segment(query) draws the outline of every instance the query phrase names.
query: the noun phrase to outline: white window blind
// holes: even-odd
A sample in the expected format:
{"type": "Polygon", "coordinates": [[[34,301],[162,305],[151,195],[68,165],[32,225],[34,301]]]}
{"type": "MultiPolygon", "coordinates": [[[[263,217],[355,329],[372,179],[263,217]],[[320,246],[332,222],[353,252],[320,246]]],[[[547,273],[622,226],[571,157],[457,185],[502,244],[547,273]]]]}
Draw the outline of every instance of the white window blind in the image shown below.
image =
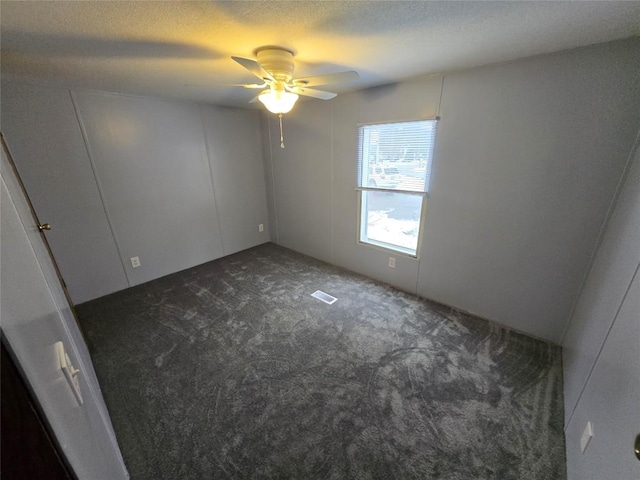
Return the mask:
{"type": "Polygon", "coordinates": [[[392,190],[408,192],[424,193],[428,192],[430,174],[436,134],[437,119],[428,120],[401,122],[359,126],[358,131],[358,187],[365,189],[392,190]]]}

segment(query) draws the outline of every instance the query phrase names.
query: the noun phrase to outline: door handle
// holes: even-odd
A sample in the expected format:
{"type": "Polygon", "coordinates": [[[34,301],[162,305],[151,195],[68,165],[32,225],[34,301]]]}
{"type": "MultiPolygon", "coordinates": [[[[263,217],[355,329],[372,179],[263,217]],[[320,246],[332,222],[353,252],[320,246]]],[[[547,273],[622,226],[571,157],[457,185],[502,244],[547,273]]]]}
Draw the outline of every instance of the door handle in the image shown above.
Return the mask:
{"type": "Polygon", "coordinates": [[[638,434],[635,439],[634,449],[636,457],[640,460],[640,434],[638,434]]]}
{"type": "Polygon", "coordinates": [[[42,224],[38,225],[38,229],[41,231],[47,230],[51,230],[51,225],[47,223],[42,224]]]}

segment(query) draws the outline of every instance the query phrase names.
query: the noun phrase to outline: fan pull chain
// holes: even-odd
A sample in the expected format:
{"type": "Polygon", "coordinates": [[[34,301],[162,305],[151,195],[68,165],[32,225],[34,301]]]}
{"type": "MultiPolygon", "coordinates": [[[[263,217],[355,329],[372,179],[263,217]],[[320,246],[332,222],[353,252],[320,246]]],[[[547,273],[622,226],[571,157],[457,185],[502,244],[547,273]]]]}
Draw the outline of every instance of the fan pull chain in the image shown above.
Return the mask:
{"type": "Polygon", "coordinates": [[[283,136],[283,129],[282,118],[282,114],[279,114],[280,133],[280,139],[281,143],[280,148],[284,149],[285,147],[283,136]]]}

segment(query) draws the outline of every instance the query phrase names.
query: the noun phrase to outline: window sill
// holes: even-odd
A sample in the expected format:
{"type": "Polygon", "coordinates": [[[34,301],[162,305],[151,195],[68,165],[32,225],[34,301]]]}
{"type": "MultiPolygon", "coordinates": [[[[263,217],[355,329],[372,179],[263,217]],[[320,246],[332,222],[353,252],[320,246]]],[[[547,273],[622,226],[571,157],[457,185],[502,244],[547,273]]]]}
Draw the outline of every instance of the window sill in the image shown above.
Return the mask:
{"type": "Polygon", "coordinates": [[[412,250],[387,244],[383,242],[379,242],[374,240],[363,241],[365,240],[358,240],[357,243],[358,245],[372,248],[376,250],[391,254],[397,255],[408,258],[408,259],[419,260],[419,256],[417,252],[415,254],[412,250]]]}

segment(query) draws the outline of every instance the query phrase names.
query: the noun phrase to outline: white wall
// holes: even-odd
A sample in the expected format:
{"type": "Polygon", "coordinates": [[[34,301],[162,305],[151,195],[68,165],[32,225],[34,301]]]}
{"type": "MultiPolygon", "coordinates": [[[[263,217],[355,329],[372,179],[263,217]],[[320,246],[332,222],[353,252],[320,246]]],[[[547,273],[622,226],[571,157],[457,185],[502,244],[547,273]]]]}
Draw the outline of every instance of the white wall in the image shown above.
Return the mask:
{"type": "Polygon", "coordinates": [[[277,209],[271,212],[273,218],[277,218],[277,240],[281,245],[384,281],[410,291],[415,291],[419,261],[413,258],[397,255],[397,267],[394,271],[387,267],[388,254],[378,249],[358,244],[356,228],[358,220],[355,164],[357,152],[356,124],[381,120],[374,112],[384,112],[383,120],[413,119],[436,116],[441,88],[441,77],[435,76],[343,95],[329,102],[315,100],[301,101],[284,119],[285,150],[279,147],[279,130],[277,117],[269,116],[266,137],[272,140],[271,148],[265,154],[267,172],[273,172],[273,203],[277,209]]]}
{"type": "Polygon", "coordinates": [[[569,480],[610,479],[631,480],[640,478],[640,465],[633,453],[634,438],[640,431],[640,155],[639,148],[624,183],[576,307],[563,342],[563,351],[566,439],[568,475],[569,480]],[[588,421],[593,422],[594,436],[586,452],[582,454],[580,448],[580,438],[588,421]]]}
{"type": "Polygon", "coordinates": [[[441,108],[441,120],[426,224],[418,290],[418,294],[468,310],[533,335],[559,342],[597,241],[606,213],[631,149],[640,121],[640,38],[632,42],[612,43],[445,76],[441,108]]]}
{"type": "Polygon", "coordinates": [[[265,177],[262,159],[262,140],[259,126],[259,112],[204,105],[200,106],[211,170],[216,203],[222,238],[222,248],[225,256],[265,242],[269,239],[269,229],[266,199],[265,177]],[[258,227],[262,223],[265,232],[260,233],[258,227]]]}
{"type": "Polygon", "coordinates": [[[75,304],[79,303],[269,241],[269,231],[258,113],[251,111],[103,92],[65,90],[8,83],[3,85],[2,130],[40,218],[54,226],[47,234],[75,304]],[[129,258],[140,257],[141,267],[133,268],[129,258]],[[258,232],[258,224],[264,224],[265,232],[258,232]]]}
{"type": "Polygon", "coordinates": [[[38,231],[2,150],[2,167],[0,180],[2,225],[0,239],[0,275],[2,282],[0,296],[2,331],[50,425],[57,442],[77,476],[82,479],[112,480],[129,478],[124,465],[88,353],[73,318],[69,314],[68,304],[58,303],[64,296],[49,259],[46,254],[38,231]],[[78,404],[60,369],[54,345],[57,341],[62,341],[74,366],[80,370],[78,377],[84,401],[82,407],[78,404]]]}
{"type": "Polygon", "coordinates": [[[609,206],[640,125],[640,39],[636,38],[483,68],[436,77],[421,78],[374,89],[342,95],[329,102],[301,102],[285,119],[285,150],[278,148],[276,118],[269,119],[266,135],[271,135],[271,147],[265,156],[267,173],[273,170],[272,218],[277,220],[277,239],[282,245],[398,286],[403,289],[474,313],[533,335],[559,342],[594,249],[609,206]],[[430,117],[439,113],[442,117],[439,127],[424,234],[418,259],[396,254],[396,269],[387,268],[389,252],[357,243],[356,124],[430,117]]]}
{"type": "MultiPolygon", "coordinates": [[[[286,155],[275,154],[273,161],[275,201],[278,207],[278,237],[281,245],[303,252],[326,261],[331,261],[332,253],[331,228],[327,228],[331,221],[331,209],[325,202],[330,197],[332,173],[331,162],[327,161],[331,154],[331,122],[326,120],[331,117],[331,105],[324,103],[306,109],[307,104],[301,103],[295,114],[287,116],[284,120],[286,155]]],[[[279,130],[270,132],[272,137],[272,149],[280,151],[279,130]]],[[[272,170],[270,164],[267,169],[272,170]]]]}
{"type": "Polygon", "coordinates": [[[223,256],[221,233],[217,217],[210,172],[199,109],[197,104],[99,92],[75,91],[73,96],[105,207],[130,285],[135,285],[223,256]],[[140,257],[141,267],[133,268],[129,258],[140,257]]]}
{"type": "Polygon", "coordinates": [[[72,297],[76,303],[126,288],[128,284],[104,209],[71,98],[68,90],[16,84],[6,85],[2,84],[1,128],[22,177],[31,193],[30,197],[42,223],[50,223],[53,229],[46,235],[55,253],[57,261],[72,297]]]}

